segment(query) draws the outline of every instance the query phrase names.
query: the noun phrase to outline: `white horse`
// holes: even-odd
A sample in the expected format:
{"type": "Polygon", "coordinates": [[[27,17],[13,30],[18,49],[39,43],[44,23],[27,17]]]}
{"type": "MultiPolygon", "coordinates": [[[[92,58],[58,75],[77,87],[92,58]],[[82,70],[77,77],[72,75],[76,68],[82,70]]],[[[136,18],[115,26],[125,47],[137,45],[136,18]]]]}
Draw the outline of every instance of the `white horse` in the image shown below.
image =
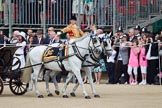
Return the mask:
{"type": "MultiPolygon", "coordinates": [[[[95,54],[93,52],[88,56],[87,56],[85,61],[83,63],[82,71],[86,72],[86,76],[87,76],[90,83],[92,92],[95,98],[96,97],[100,97],[96,92],[93,85],[93,82],[91,72],[93,66],[94,68],[94,66],[100,55],[101,54],[95,54]],[[95,55],[93,56],[92,56],[93,54],[95,55]],[[91,67],[89,66],[90,64],[91,66],[91,67]],[[85,66],[87,67],[84,67],[85,66]]],[[[101,39],[102,44],[101,42],[101,44],[104,54],[107,54],[105,55],[110,56],[112,52],[111,47],[111,45],[110,34],[106,35],[104,35],[101,39]]],[[[66,89],[69,83],[73,76],[73,73],[70,72],[67,77],[67,79],[62,91],[63,95],[63,97],[67,98],[68,97],[66,93],[66,89]]],[[[51,75],[52,80],[55,86],[55,90],[56,88],[55,92],[58,96],[59,94],[59,89],[58,84],[56,80],[56,77],[57,73],[51,73],[54,75],[51,75]]],[[[48,94],[48,96],[52,96],[54,95],[50,92],[49,87],[49,80],[50,74],[45,74],[46,89],[48,94]]],[[[69,94],[72,96],[75,96],[75,93],[74,93],[78,87],[79,85],[79,83],[77,83],[72,90],[73,91],[69,94]]]]}
{"type": "MultiPolygon", "coordinates": [[[[68,61],[63,60],[63,62],[62,63],[67,71],[70,71],[75,74],[76,77],[78,81],[82,88],[83,92],[84,95],[86,99],[89,99],[90,97],[87,93],[85,89],[85,87],[82,80],[80,72],[82,64],[82,63],[87,55],[91,52],[95,52],[94,51],[99,54],[100,54],[102,50],[100,42],[98,37],[92,36],[93,35],[88,35],[83,37],[82,37],[75,41],[73,44],[69,45],[68,51],[69,53],[69,55],[73,55],[68,58],[68,61]]],[[[29,65],[33,65],[38,64],[42,62],[42,57],[44,52],[47,48],[47,46],[36,46],[38,47],[34,47],[28,54],[27,59],[27,64],[29,65]]],[[[34,85],[36,94],[39,98],[43,98],[43,94],[42,96],[38,88],[37,83],[38,76],[42,68],[42,65],[36,65],[38,66],[33,66],[33,71],[30,82],[29,83],[29,87],[27,91],[31,91],[32,89],[33,83],[34,85]]],[[[52,70],[56,72],[61,72],[62,70],[60,67],[58,62],[54,61],[51,62],[43,64],[43,66],[44,68],[52,70]]]]}
{"type": "MultiPolygon", "coordinates": [[[[100,39],[102,39],[101,42],[102,42],[102,46],[104,54],[105,54],[109,57],[112,53],[111,42],[110,38],[110,34],[104,36],[100,39]]],[[[95,93],[93,85],[92,77],[90,77],[90,75],[93,76],[91,74],[91,70],[92,70],[94,66],[92,67],[85,67],[82,69],[86,72],[86,76],[88,77],[89,82],[91,86],[92,91],[93,95],[95,93]]],[[[76,84],[72,90],[70,94],[73,98],[74,97],[76,96],[75,93],[75,92],[79,86],[79,83],[76,83],[76,84]]],[[[96,61],[92,59],[91,58],[90,56],[88,59],[88,61],[91,61],[91,63],[95,63],[96,61]]],[[[62,92],[64,93],[66,89],[66,85],[65,85],[62,92]]],[[[70,80],[68,79],[70,79],[69,75],[66,83],[68,84],[70,80]]],[[[98,95],[94,95],[94,97],[101,97],[98,95]]],[[[71,74],[70,72],[69,74],[71,74]]]]}

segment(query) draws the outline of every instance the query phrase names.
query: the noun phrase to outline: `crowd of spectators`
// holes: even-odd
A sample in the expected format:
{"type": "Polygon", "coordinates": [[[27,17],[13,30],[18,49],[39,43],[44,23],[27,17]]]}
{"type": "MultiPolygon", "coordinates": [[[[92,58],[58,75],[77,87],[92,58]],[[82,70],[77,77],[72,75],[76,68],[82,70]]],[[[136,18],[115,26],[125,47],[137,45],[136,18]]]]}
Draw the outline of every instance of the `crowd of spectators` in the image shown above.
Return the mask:
{"type": "MultiPolygon", "coordinates": [[[[119,27],[116,33],[113,34],[111,38],[112,42],[112,55],[109,57],[105,57],[105,55],[101,55],[102,60],[98,63],[102,65],[93,70],[94,74],[94,78],[97,84],[99,84],[101,79],[102,73],[104,71],[108,73],[108,84],[114,84],[119,83],[135,85],[138,84],[142,85],[149,84],[156,84],[155,80],[159,71],[159,61],[158,48],[162,45],[158,43],[158,40],[162,41],[162,33],[156,35],[150,32],[145,28],[141,28],[138,26],[133,29],[130,29],[128,33],[124,33],[122,27],[119,27]]],[[[81,24],[87,24],[87,29],[91,29],[93,34],[94,33],[99,35],[104,33],[102,29],[97,29],[96,25],[94,25],[94,18],[97,25],[104,25],[111,24],[112,18],[111,14],[112,10],[110,10],[112,6],[112,0],[80,0],[81,2],[79,4],[78,0],[46,0],[45,6],[47,23],[54,24],[61,24],[64,22],[69,23],[69,19],[73,13],[76,17],[80,20],[81,24]],[[80,14],[78,13],[80,10],[80,14]],[[83,20],[86,19],[86,21],[83,20]]],[[[21,23],[30,25],[31,24],[40,24],[43,26],[44,21],[43,16],[43,0],[0,0],[0,19],[4,21],[4,26],[8,26],[9,23],[21,23]],[[9,9],[13,10],[10,12],[13,19],[9,19],[9,9]],[[11,7],[9,8],[9,2],[11,2],[11,7]]],[[[34,33],[32,29],[28,29],[26,33],[17,30],[13,31],[11,40],[7,35],[6,37],[1,29],[0,34],[0,47],[10,44],[18,46],[22,44],[24,45],[23,49],[19,50],[21,53],[17,52],[17,56],[25,56],[30,49],[32,47],[43,44],[50,44],[57,41],[59,42],[60,36],[57,37],[57,33],[53,27],[49,27],[46,34],[43,34],[42,30],[38,30],[34,33]]],[[[126,3],[122,0],[116,0],[117,11],[118,15],[126,16],[126,3]]],[[[128,14],[132,17],[135,12],[136,8],[136,0],[128,0],[128,14]]],[[[141,12],[145,11],[148,5],[148,0],[140,0],[141,15],[146,15],[141,12]]],[[[156,0],[152,0],[151,4],[157,4],[156,0]]],[[[67,33],[66,39],[67,37],[67,42],[69,41],[69,37],[67,33]]]]}
{"type": "Polygon", "coordinates": [[[149,84],[154,84],[158,82],[155,82],[155,78],[159,72],[159,64],[160,66],[158,59],[159,61],[158,48],[162,45],[158,42],[161,41],[161,33],[160,35],[156,35],[150,32],[145,28],[142,28],[142,29],[138,26],[137,25],[135,29],[130,29],[128,33],[123,33],[122,29],[120,27],[117,32],[117,33],[114,34],[113,38],[114,42],[112,47],[116,47],[114,48],[113,48],[116,52],[116,56],[113,55],[114,59],[113,62],[115,66],[115,72],[113,69],[114,74],[111,76],[113,76],[111,81],[110,79],[110,83],[125,83],[134,85],[138,84],[142,85],[149,84]]]}
{"type": "MultiPolygon", "coordinates": [[[[149,84],[156,84],[158,83],[156,78],[157,78],[159,71],[159,47],[162,46],[158,41],[162,41],[162,33],[156,35],[148,31],[145,27],[141,29],[139,26],[136,26],[135,29],[130,29],[128,33],[124,33],[122,28],[120,26],[118,29],[116,33],[115,33],[111,36],[112,46],[112,55],[109,57],[105,57],[105,55],[101,55],[101,59],[99,63],[101,66],[96,69],[93,69],[94,75],[94,80],[96,80],[96,83],[99,84],[102,77],[102,72],[107,72],[108,76],[108,84],[114,84],[118,83],[135,85],[138,84],[142,85],[149,84]]],[[[26,34],[17,30],[13,31],[13,34],[11,39],[4,35],[2,30],[1,32],[0,30],[0,45],[1,47],[7,45],[5,44],[10,44],[18,46],[19,46],[21,42],[25,46],[23,50],[24,52],[22,53],[22,50],[17,55],[19,56],[23,54],[24,57],[26,54],[30,49],[30,48],[41,44],[45,44],[47,45],[57,41],[60,40],[60,37],[56,38],[54,37],[57,37],[57,33],[56,33],[54,28],[53,27],[49,27],[46,34],[44,36],[42,30],[38,30],[34,33],[32,29],[27,30],[26,34]]],[[[101,29],[97,29],[95,24],[91,27],[92,33],[99,34],[97,35],[103,34],[103,30],[101,29]]],[[[70,38],[69,39],[68,33],[66,37],[67,39],[68,40],[64,42],[68,42],[70,38]]]]}

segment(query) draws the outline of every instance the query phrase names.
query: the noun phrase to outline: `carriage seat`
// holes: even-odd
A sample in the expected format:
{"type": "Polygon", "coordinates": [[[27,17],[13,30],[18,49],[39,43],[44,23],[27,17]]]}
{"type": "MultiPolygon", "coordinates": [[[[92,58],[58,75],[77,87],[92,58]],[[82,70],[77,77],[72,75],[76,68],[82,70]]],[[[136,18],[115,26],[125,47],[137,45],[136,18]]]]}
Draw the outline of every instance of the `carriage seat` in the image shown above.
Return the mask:
{"type": "Polygon", "coordinates": [[[63,46],[65,47],[56,47],[48,46],[48,47],[45,51],[43,55],[43,59],[44,63],[45,61],[58,60],[65,56],[67,56],[68,52],[68,47],[67,49],[68,45],[63,46]]]}

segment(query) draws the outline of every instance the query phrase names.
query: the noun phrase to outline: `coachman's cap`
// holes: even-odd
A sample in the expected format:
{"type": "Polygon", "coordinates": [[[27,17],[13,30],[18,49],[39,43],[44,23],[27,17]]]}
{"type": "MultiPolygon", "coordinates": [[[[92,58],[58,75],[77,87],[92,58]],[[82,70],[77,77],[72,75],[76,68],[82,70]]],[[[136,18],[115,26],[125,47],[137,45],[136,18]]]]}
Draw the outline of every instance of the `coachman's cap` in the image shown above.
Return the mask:
{"type": "Polygon", "coordinates": [[[120,25],[117,31],[118,32],[123,32],[123,29],[120,25]]]}
{"type": "Polygon", "coordinates": [[[77,20],[76,16],[71,16],[71,19],[69,20],[77,20]]]}
{"type": "Polygon", "coordinates": [[[141,27],[138,25],[136,25],[134,29],[134,30],[138,30],[141,31],[141,27]]]}

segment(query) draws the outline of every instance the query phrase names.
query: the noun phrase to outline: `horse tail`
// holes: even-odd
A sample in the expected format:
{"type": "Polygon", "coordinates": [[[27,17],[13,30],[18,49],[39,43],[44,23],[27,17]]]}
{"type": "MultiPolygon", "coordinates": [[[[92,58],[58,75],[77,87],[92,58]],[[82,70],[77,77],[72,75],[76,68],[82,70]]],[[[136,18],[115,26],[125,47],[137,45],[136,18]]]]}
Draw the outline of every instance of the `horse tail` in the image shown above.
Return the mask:
{"type": "Polygon", "coordinates": [[[27,56],[26,56],[26,64],[25,67],[28,67],[28,68],[25,68],[22,75],[22,82],[29,83],[30,80],[31,79],[32,67],[30,67],[31,66],[31,62],[29,57],[29,53],[27,54],[27,56]],[[28,66],[29,66],[29,67],[28,66]]]}

